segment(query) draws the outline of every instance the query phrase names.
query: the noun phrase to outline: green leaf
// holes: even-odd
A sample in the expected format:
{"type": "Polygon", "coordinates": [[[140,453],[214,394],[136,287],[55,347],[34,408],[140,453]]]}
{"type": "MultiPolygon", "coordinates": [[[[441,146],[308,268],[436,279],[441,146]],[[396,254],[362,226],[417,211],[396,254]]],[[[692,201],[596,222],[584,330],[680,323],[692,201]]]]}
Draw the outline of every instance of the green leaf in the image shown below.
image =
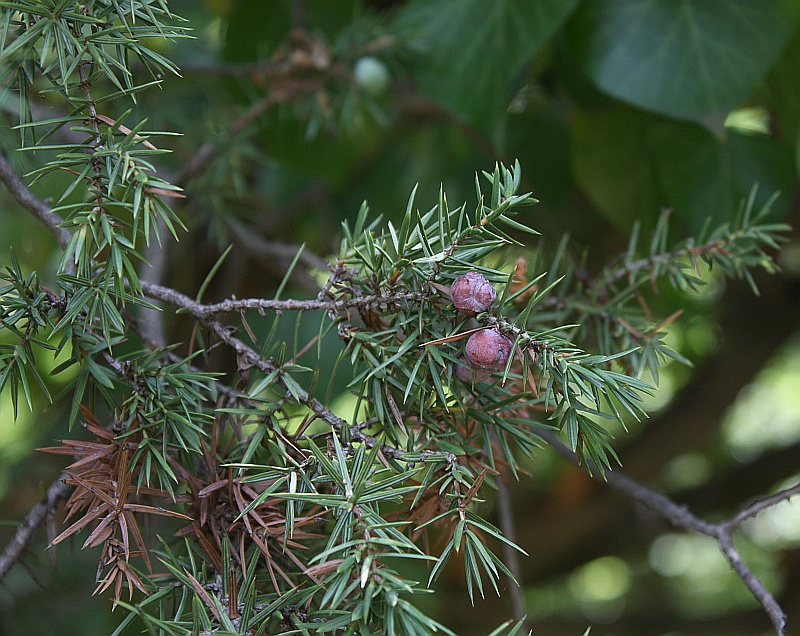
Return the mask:
{"type": "Polygon", "coordinates": [[[756,205],[761,206],[776,190],[782,193],[774,212],[777,218],[785,214],[794,186],[794,165],[791,148],[765,135],[746,135],[727,129],[722,136],[714,134],[700,125],[663,118],[620,104],[615,104],[598,111],[578,111],[573,122],[574,167],[577,179],[595,205],[622,230],[628,232],[638,220],[642,223],[641,236],[648,236],[652,230],[660,208],[671,207],[689,231],[698,232],[710,216],[714,225],[732,220],[754,185],[760,185],[756,205]]]}
{"type": "Polygon", "coordinates": [[[791,140],[795,139],[800,131],[800,63],[800,30],[797,30],[789,44],[785,48],[781,56],[772,67],[764,82],[763,90],[768,99],[770,115],[774,120],[772,127],[780,131],[781,138],[791,140]]]}
{"type": "Polygon", "coordinates": [[[759,186],[755,206],[760,208],[774,192],[782,193],[773,209],[774,218],[783,216],[788,208],[795,181],[795,169],[791,150],[776,140],[763,135],[745,135],[730,131],[722,139],[699,126],[691,124],[658,125],[652,132],[653,151],[658,177],[666,195],[665,204],[673,208],[689,230],[694,233],[700,231],[707,218],[711,217],[712,225],[732,221],[739,209],[741,201],[747,198],[754,185],[759,186]]]}
{"type": "Polygon", "coordinates": [[[605,92],[648,110],[683,119],[707,120],[714,117],[721,122],[727,112],[739,105],[751,94],[780,53],[793,31],[798,19],[798,4],[790,0],[719,0],[713,3],[706,0],[587,0],[568,28],[569,40],[589,77],[605,92]]]}
{"type": "Polygon", "coordinates": [[[419,66],[418,83],[427,94],[484,130],[493,132],[497,121],[502,117],[513,96],[512,89],[524,65],[542,47],[578,4],[575,0],[460,0],[414,0],[408,3],[399,19],[401,28],[407,29],[417,36],[419,46],[428,52],[428,60],[419,66]]]}
{"type": "MultiPolygon", "coordinates": [[[[653,161],[648,152],[648,135],[659,118],[622,104],[615,104],[602,110],[589,112],[580,110],[575,113],[572,132],[574,172],[579,183],[594,204],[624,231],[628,231],[636,220],[644,222],[657,216],[659,208],[664,202],[659,192],[653,161]]],[[[645,226],[645,231],[653,228],[645,226]]]]}

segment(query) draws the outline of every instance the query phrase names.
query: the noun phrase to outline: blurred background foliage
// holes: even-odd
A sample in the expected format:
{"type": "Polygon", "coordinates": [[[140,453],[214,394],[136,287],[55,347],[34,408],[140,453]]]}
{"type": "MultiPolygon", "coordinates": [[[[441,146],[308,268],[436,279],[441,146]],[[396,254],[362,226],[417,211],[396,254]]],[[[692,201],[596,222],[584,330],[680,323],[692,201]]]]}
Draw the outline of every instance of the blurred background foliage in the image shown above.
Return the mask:
{"type": "MultiPolygon", "coordinates": [[[[194,39],[152,44],[177,62],[183,74],[140,96],[132,108],[153,129],[179,131],[183,136],[158,140],[175,152],[158,160],[166,178],[178,176],[188,195],[179,212],[190,230],[169,246],[163,283],[194,295],[221,252],[235,246],[204,298],[271,296],[298,244],[323,258],[337,250],[340,221],[354,217],[363,199],[388,220],[400,219],[414,184],[420,209],[433,205],[442,182],[453,204],[472,198],[474,172],[517,158],[523,169],[523,187],[542,201],[523,220],[543,233],[541,250],[552,253],[564,233],[571,235],[573,255],[592,273],[624,248],[635,221],[650,231],[663,207],[673,209],[671,236],[675,239],[731,218],[754,185],[761,203],[779,191],[774,217],[800,228],[797,182],[800,153],[800,3],[791,0],[254,0],[172,0],[170,8],[187,19],[194,39]],[[195,170],[191,158],[209,140],[223,147],[216,160],[195,170]]],[[[670,344],[694,362],[692,370],[673,362],[664,369],[649,421],[617,435],[616,447],[628,475],[664,491],[709,520],[729,515],[750,498],[779,489],[800,476],[800,244],[796,231],[779,258],[782,274],[758,280],[762,295],[756,299],[744,283],[727,283],[713,274],[698,293],[662,289],[654,309],[667,316],[677,305],[686,311],[670,328],[670,344]]],[[[526,606],[538,636],[582,633],[589,624],[595,636],[704,634],[733,636],[770,633],[767,619],[709,539],[674,532],[662,519],[591,481],[584,473],[542,450],[528,468],[531,477],[512,485],[519,543],[531,555],[521,564],[526,606]]],[[[94,577],[92,555],[79,552],[79,544],[61,546],[51,569],[43,538],[0,587],[0,634],[108,634],[115,622],[105,599],[89,599],[94,577]]],[[[33,454],[34,448],[66,436],[64,401],[34,415],[23,408],[15,422],[8,396],[0,396],[0,530],[4,539],[61,469],[59,458],[33,454]]],[[[750,521],[740,536],[742,554],[787,610],[791,634],[800,620],[800,507],[787,502],[750,521]]],[[[470,607],[456,562],[426,609],[460,634],[485,634],[509,614],[506,598],[488,598],[470,607]]],[[[25,269],[52,276],[58,258],[55,243],[1,191],[0,249],[6,264],[13,249],[25,269]]],[[[12,93],[3,94],[0,148],[16,148],[17,101],[12,93]]],[[[311,297],[319,280],[297,275],[285,295],[311,297]]],[[[57,198],[68,176],[37,182],[37,195],[57,198]]],[[[21,173],[42,163],[38,154],[12,154],[21,173]]],[[[47,95],[40,96],[36,118],[56,116],[47,95]]],[[[188,342],[187,324],[168,324],[171,339],[188,342]]],[[[336,338],[325,341],[335,359],[336,338]]],[[[51,378],[53,394],[65,378],[51,378]]]]}

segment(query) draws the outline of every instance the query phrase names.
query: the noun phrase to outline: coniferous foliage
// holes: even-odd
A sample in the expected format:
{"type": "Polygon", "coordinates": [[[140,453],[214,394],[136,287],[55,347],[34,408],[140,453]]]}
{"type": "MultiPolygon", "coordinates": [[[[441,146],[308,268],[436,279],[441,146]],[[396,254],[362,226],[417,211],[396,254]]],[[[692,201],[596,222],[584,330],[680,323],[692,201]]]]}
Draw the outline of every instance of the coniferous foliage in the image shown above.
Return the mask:
{"type": "MultiPolygon", "coordinates": [[[[384,222],[365,205],[342,228],[342,241],[315,299],[281,299],[295,270],[309,266],[298,251],[273,299],[249,298],[207,303],[139,278],[146,247],[182,236],[181,188],[158,175],[159,133],[127,111],[112,120],[104,106],[127,102],[164,81],[179,81],[177,66],[148,43],[187,35],[184,23],[164,2],[1,2],[3,85],[19,94],[21,149],[46,159],[24,177],[28,185],[64,172],[71,178],[58,200],[39,202],[14,174],[3,179],[59,239],[63,252],[54,289],[13,260],[1,277],[0,326],[14,343],[0,345],[0,387],[32,408],[31,383],[36,383],[52,400],[34,355],[37,349],[68,357],[52,373],[78,369],[67,388],[73,437],[42,451],[71,457],[63,481],[71,487],[64,526],[51,545],[77,536],[98,554],[97,593],[108,593],[123,612],[116,635],[134,623],[154,634],[452,634],[418,605],[450,560],[462,560],[469,598],[499,592],[501,576],[513,578],[499,548],[515,545],[478,510],[503,479],[525,478],[525,464],[558,434],[580,465],[604,478],[617,466],[608,423],[626,424],[646,416],[643,399],[657,391],[658,369],[669,358],[689,363],[664,343],[665,327],[677,316],[654,316],[647,303],[662,285],[695,289],[711,267],[754,284],[752,269],[775,270],[771,255],[787,227],[768,221],[771,202],[757,207],[755,193],[743,203],[738,220],[671,243],[665,212],[647,243],[636,228],[626,251],[595,274],[587,273],[559,237],[542,236],[518,217],[521,209],[538,202],[521,188],[522,167],[499,164],[475,177],[474,200],[453,206],[442,189],[435,206],[421,212],[412,193],[400,223],[384,222]],[[141,331],[137,315],[157,303],[192,323],[190,341],[154,346],[141,331]],[[480,302],[454,305],[453,284],[467,274],[482,286],[480,302]],[[284,322],[319,321],[317,336],[286,340],[284,322]],[[322,342],[335,337],[342,343],[331,374],[321,375],[322,342]],[[32,93],[47,94],[64,116],[37,119],[32,93]],[[348,413],[333,409],[331,392],[343,376],[353,400],[348,413]],[[212,351],[229,348],[236,357],[236,374],[214,367],[212,351]]],[[[340,67],[312,56],[306,81],[335,80],[340,67]]],[[[508,624],[499,633],[522,633],[522,624],[508,624]]],[[[291,115],[314,122],[301,108],[291,115]]],[[[457,292],[476,293],[475,284],[457,292]]]]}

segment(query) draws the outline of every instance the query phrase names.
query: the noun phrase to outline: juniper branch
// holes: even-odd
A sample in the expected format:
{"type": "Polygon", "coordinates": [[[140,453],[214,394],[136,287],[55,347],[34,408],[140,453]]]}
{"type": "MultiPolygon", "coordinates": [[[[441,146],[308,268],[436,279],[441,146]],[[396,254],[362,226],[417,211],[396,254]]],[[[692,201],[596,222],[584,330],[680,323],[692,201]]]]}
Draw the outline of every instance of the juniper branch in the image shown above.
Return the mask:
{"type": "MultiPolygon", "coordinates": [[[[668,497],[652,490],[630,478],[616,469],[605,474],[605,484],[653,510],[677,527],[709,536],[717,541],[719,548],[732,568],[763,608],[774,628],[777,636],[784,636],[787,616],[774,597],[746,564],[733,544],[733,533],[742,522],[767,508],[787,500],[800,493],[800,484],[760,500],[744,508],[730,519],[715,523],[706,521],[696,516],[686,507],[678,504],[668,497]]],[[[548,431],[542,431],[540,436],[563,457],[572,463],[577,464],[575,454],[557,438],[548,431]]]]}
{"type": "Polygon", "coordinates": [[[0,583],[26,549],[40,525],[56,510],[60,502],[68,498],[74,489],[74,486],[66,484],[67,474],[63,472],[48,488],[44,499],[36,504],[28,513],[0,555],[0,583]]]}
{"type": "Polygon", "coordinates": [[[68,229],[61,226],[62,220],[58,214],[52,211],[47,203],[34,195],[18,175],[6,157],[0,154],[0,178],[14,199],[37,219],[46,225],[55,237],[61,249],[66,249],[69,244],[72,235],[68,229]]]}
{"type": "MultiPolygon", "coordinates": [[[[635,276],[641,271],[650,270],[651,278],[659,267],[675,264],[677,268],[684,269],[683,260],[688,259],[692,267],[698,271],[699,261],[704,260],[710,267],[715,261],[727,259],[734,255],[740,258],[755,255],[764,255],[761,249],[762,245],[776,246],[777,242],[785,239],[775,236],[775,232],[787,231],[790,227],[780,223],[761,225],[751,225],[754,201],[752,195],[746,204],[745,214],[740,227],[729,230],[725,228],[725,233],[698,245],[692,238],[681,242],[681,246],[669,251],[663,251],[635,260],[629,260],[633,257],[634,243],[624,256],[622,266],[608,266],[597,278],[589,282],[588,296],[595,298],[602,298],[614,284],[628,277],[632,283],[635,276]]],[[[659,223],[660,235],[666,235],[668,213],[664,213],[659,223]]],[[[764,258],[759,264],[772,272],[775,268],[770,259],[764,258]]],[[[756,219],[764,217],[772,202],[768,202],[755,216],[756,219]]]]}
{"type": "MultiPolygon", "coordinates": [[[[250,347],[232,334],[231,329],[214,319],[215,312],[206,310],[208,306],[197,303],[187,296],[169,288],[143,283],[142,288],[144,293],[151,297],[162,300],[187,311],[201,322],[228,346],[233,349],[241,360],[267,374],[279,372],[277,379],[281,381],[280,368],[273,362],[261,356],[250,347]]],[[[352,440],[366,444],[369,448],[379,444],[385,457],[406,461],[418,461],[420,453],[413,453],[414,459],[408,459],[406,451],[390,446],[363,432],[363,426],[357,423],[351,425],[335,414],[304,390],[300,389],[296,397],[297,401],[305,406],[318,418],[328,424],[340,434],[346,430],[352,440]]],[[[337,301],[264,301],[278,303],[276,310],[285,309],[321,309],[338,308],[337,301]]],[[[421,456],[443,456],[441,452],[422,451],[421,456]]],[[[390,302],[397,301],[396,297],[389,297],[390,302]]],[[[373,298],[370,303],[376,303],[373,298]]]]}
{"type": "MultiPolygon", "coordinates": [[[[202,320],[207,320],[224,313],[236,313],[248,310],[256,310],[262,313],[266,311],[301,311],[318,310],[329,311],[338,313],[350,308],[369,307],[394,304],[405,301],[421,301],[422,295],[415,292],[404,292],[395,294],[359,296],[340,300],[274,300],[257,298],[239,299],[229,299],[219,303],[202,305],[195,303],[186,297],[179,300],[183,303],[188,299],[191,304],[181,305],[191,311],[192,315],[202,320]]],[[[148,285],[146,292],[148,296],[162,300],[179,299],[169,289],[161,286],[148,285]]]]}
{"type": "MultiPolygon", "coordinates": [[[[742,560],[732,541],[733,533],[742,522],[765,509],[800,493],[800,485],[785,490],[742,509],[738,514],[724,522],[714,523],[703,520],[665,496],[649,489],[615,470],[605,475],[608,485],[629,497],[655,510],[677,527],[714,537],[731,566],[765,610],[778,634],[784,634],[786,616],[779,604],[742,560]]],[[[172,289],[147,283],[142,285],[145,295],[165,301],[187,312],[207,327],[246,362],[266,373],[277,373],[280,382],[280,368],[272,361],[261,356],[232,334],[231,330],[216,320],[221,313],[252,309],[262,311],[301,310],[315,309],[339,312],[351,307],[371,306],[409,300],[419,300],[418,295],[411,293],[365,296],[339,300],[321,297],[315,300],[303,301],[296,300],[274,301],[260,299],[230,300],[212,305],[203,305],[172,289]]],[[[53,232],[63,247],[69,242],[69,231],[60,226],[61,219],[52,212],[46,203],[36,198],[21,181],[4,158],[0,157],[0,177],[14,198],[53,232]]],[[[57,480],[48,490],[47,500],[33,508],[0,559],[0,578],[20,555],[35,530],[60,499],[68,494],[65,485],[57,480]]],[[[306,392],[302,391],[295,397],[319,419],[326,422],[340,435],[347,429],[352,439],[371,447],[380,443],[384,456],[403,461],[406,452],[390,447],[364,432],[357,423],[351,426],[306,392]]],[[[561,454],[575,463],[575,453],[548,432],[540,431],[541,435],[561,454]]],[[[520,329],[495,317],[490,317],[486,320],[518,335],[524,333],[520,329]]],[[[125,371],[115,360],[105,360],[118,374],[125,371]]],[[[652,258],[634,262],[639,269],[652,265],[652,258]]],[[[548,343],[532,340],[533,346],[546,347],[548,343]]],[[[615,274],[617,280],[624,278],[624,274],[615,274]]]]}
{"type": "MultiPolygon", "coordinates": [[[[330,425],[337,433],[341,434],[347,429],[351,440],[362,443],[371,448],[379,444],[383,455],[388,458],[403,461],[416,462],[421,457],[447,457],[449,461],[453,457],[448,453],[428,451],[416,452],[412,454],[384,443],[372,436],[362,431],[364,427],[357,423],[351,424],[336,415],[315,398],[310,395],[303,389],[297,391],[296,400],[307,407],[316,417],[330,425]]],[[[217,321],[205,319],[203,323],[224,342],[235,351],[240,358],[265,373],[271,373],[279,369],[274,363],[260,356],[242,341],[231,334],[229,329],[217,321]]],[[[280,383],[281,378],[279,373],[278,379],[280,383]]]]}

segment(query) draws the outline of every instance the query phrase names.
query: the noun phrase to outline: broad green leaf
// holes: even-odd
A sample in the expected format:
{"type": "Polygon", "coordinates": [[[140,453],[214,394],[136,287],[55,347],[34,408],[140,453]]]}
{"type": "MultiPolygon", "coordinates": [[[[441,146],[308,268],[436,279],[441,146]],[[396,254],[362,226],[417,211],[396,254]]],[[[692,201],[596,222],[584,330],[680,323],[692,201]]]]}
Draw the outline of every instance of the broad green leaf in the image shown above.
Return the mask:
{"type": "Polygon", "coordinates": [[[798,132],[797,139],[795,143],[795,166],[800,174],[800,132],[798,132]]]}
{"type": "Polygon", "coordinates": [[[577,6],[575,0],[459,0],[411,0],[400,17],[400,26],[409,29],[418,37],[418,44],[428,55],[424,64],[419,65],[417,78],[423,90],[436,100],[485,131],[494,132],[497,121],[502,117],[513,96],[512,88],[523,67],[546,42],[577,6]]]}
{"type": "Polygon", "coordinates": [[[574,178],[570,165],[571,151],[569,135],[570,129],[571,111],[563,108],[563,104],[540,103],[527,91],[522,91],[512,103],[508,120],[506,156],[517,157],[524,168],[525,179],[541,203],[536,207],[521,211],[519,219],[536,218],[532,223],[539,230],[551,228],[540,224],[550,222],[549,215],[542,210],[559,211],[572,199],[575,185],[574,178]]]}
{"type": "Polygon", "coordinates": [[[579,183],[593,203],[620,228],[627,232],[638,219],[643,223],[642,234],[649,235],[659,209],[674,208],[684,227],[693,232],[700,230],[709,216],[715,224],[731,220],[754,185],[758,186],[757,208],[777,191],[783,193],[774,209],[777,217],[783,214],[794,190],[792,153],[789,147],[765,135],[746,135],[725,129],[723,135],[716,135],[699,125],[660,117],[618,103],[597,112],[577,111],[573,124],[574,170],[579,183]]]}
{"type": "Polygon", "coordinates": [[[794,140],[800,130],[800,30],[797,30],[794,36],[768,74],[763,85],[760,97],[769,105],[769,114],[772,119],[771,128],[778,132],[779,136],[785,140],[794,140]]]}
{"type": "Polygon", "coordinates": [[[794,189],[795,174],[791,149],[772,138],[762,135],[744,135],[729,131],[723,139],[696,125],[671,123],[656,127],[650,137],[658,178],[666,198],[663,205],[672,207],[690,231],[699,232],[709,216],[713,225],[731,221],[754,186],[758,188],[755,206],[758,210],[776,191],[782,193],[773,208],[776,218],[784,215],[791,200],[794,189]]]}
{"type": "Polygon", "coordinates": [[[226,61],[233,62],[249,61],[270,53],[280,44],[290,27],[290,3],[285,0],[270,2],[262,2],[258,0],[246,0],[236,3],[228,18],[225,45],[223,49],[223,56],[226,61]]]}
{"type": "Polygon", "coordinates": [[[615,105],[603,110],[590,112],[577,111],[574,116],[572,134],[574,172],[579,183],[593,203],[622,230],[629,231],[636,220],[641,219],[646,223],[653,224],[660,208],[665,202],[659,193],[653,162],[647,151],[647,136],[659,119],[642,111],[622,105],[615,105]]]}
{"type": "Polygon", "coordinates": [[[605,92],[648,110],[678,118],[699,120],[719,124],[728,112],[743,102],[753,91],[786,44],[797,22],[799,5],[791,0],[587,0],[568,28],[570,45],[579,58],[588,76],[605,92]]]}

